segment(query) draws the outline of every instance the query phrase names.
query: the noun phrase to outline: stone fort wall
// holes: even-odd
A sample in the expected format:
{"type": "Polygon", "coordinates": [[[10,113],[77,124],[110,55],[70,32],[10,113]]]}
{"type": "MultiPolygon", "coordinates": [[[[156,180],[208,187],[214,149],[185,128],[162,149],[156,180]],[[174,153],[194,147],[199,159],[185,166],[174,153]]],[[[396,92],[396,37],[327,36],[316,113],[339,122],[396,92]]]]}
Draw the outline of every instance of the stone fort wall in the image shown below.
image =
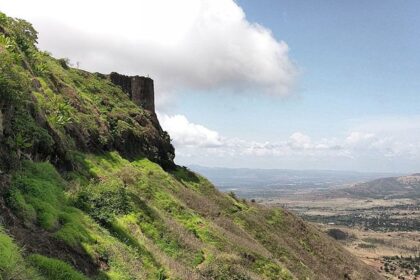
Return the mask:
{"type": "Polygon", "coordinates": [[[152,79],[148,77],[140,76],[128,76],[119,74],[115,72],[113,72],[109,75],[111,82],[121,87],[124,92],[128,95],[133,102],[144,109],[155,113],[154,92],[154,84],[152,79]]]}

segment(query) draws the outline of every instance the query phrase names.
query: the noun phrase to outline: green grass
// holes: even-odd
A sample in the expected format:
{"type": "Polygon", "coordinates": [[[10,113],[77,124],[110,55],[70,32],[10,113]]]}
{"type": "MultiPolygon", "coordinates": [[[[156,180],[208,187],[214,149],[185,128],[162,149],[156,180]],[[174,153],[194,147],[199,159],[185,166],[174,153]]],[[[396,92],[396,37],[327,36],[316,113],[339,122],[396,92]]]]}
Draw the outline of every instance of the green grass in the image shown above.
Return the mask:
{"type": "Polygon", "coordinates": [[[66,263],[62,261],[56,259],[50,258],[40,255],[35,254],[28,257],[28,259],[46,279],[51,280],[87,280],[89,279],[66,263]]]}
{"type": "Polygon", "coordinates": [[[92,214],[93,217],[111,231],[105,231],[81,210],[71,206],[72,200],[66,195],[67,183],[50,163],[36,163],[27,161],[23,163],[21,169],[15,173],[12,179],[12,186],[9,193],[8,202],[12,209],[28,223],[34,223],[48,231],[52,232],[54,237],[63,241],[70,246],[84,251],[94,259],[103,254],[111,266],[110,270],[106,273],[110,279],[115,279],[135,277],[139,272],[134,271],[142,266],[143,273],[157,275],[159,267],[147,251],[133,238],[121,228],[115,226],[114,217],[129,211],[125,202],[127,198],[126,194],[120,192],[124,189],[118,187],[99,183],[87,186],[80,194],[89,197],[88,203],[92,203],[91,207],[84,210],[92,214]],[[127,256],[131,258],[131,262],[126,261],[127,256]],[[127,265],[133,266],[129,270],[127,265]]]}
{"type": "MultiPolygon", "coordinates": [[[[65,181],[50,163],[24,162],[19,170],[14,174],[8,200],[13,209],[28,223],[34,223],[52,233],[55,238],[62,240],[71,247],[82,249],[94,259],[104,259],[109,267],[103,274],[110,279],[136,279],[141,274],[145,278],[176,276],[178,272],[172,271],[165,263],[177,263],[182,269],[193,270],[200,267],[212,275],[240,275],[242,270],[250,270],[269,279],[290,279],[288,271],[278,263],[253,253],[257,262],[250,266],[237,261],[237,256],[223,260],[215,256],[237,251],[249,251],[248,245],[239,243],[239,239],[228,239],[216,224],[210,219],[184,202],[180,192],[184,189],[202,196],[201,192],[217,197],[217,204],[211,205],[224,215],[236,215],[235,219],[240,226],[234,230],[245,230],[249,227],[257,226],[256,230],[261,229],[261,225],[254,224],[247,219],[251,213],[270,231],[284,226],[284,215],[279,209],[260,213],[243,201],[233,196],[219,194],[198,177],[194,177],[184,170],[176,175],[166,173],[160,166],[146,159],[142,159],[131,162],[122,158],[118,153],[113,152],[100,155],[84,155],[83,163],[87,168],[85,174],[93,176],[91,180],[77,179],[86,175],[76,173],[67,177],[74,181],[65,181]],[[233,265],[233,269],[227,268],[229,263],[233,265]],[[179,229],[173,228],[174,222],[179,229]],[[204,187],[196,187],[203,183],[204,187]],[[170,219],[172,224],[168,225],[170,219]]],[[[43,267],[43,274],[50,261],[43,259],[37,267],[43,267]]],[[[49,273],[54,274],[54,267],[49,273]]]]}
{"type": "Polygon", "coordinates": [[[257,260],[255,264],[254,263],[256,269],[260,274],[265,276],[269,279],[276,280],[290,280],[294,279],[290,272],[286,269],[280,266],[279,265],[269,261],[268,260],[260,259],[261,260],[257,260]]]}
{"type": "Polygon", "coordinates": [[[64,192],[66,184],[60,175],[50,163],[35,163],[27,161],[23,163],[21,169],[15,173],[12,179],[12,186],[9,192],[8,203],[21,218],[28,223],[35,223],[46,230],[54,232],[56,237],[64,241],[71,246],[78,247],[81,243],[93,241],[86,229],[86,220],[81,211],[75,208],[68,206],[68,200],[64,192]]]}
{"type": "Polygon", "coordinates": [[[21,254],[21,250],[14,242],[12,238],[5,234],[0,226],[0,280],[16,280],[43,279],[26,264],[21,254]]]}
{"type": "MultiPolygon", "coordinates": [[[[125,93],[104,75],[71,68],[65,58],[58,60],[36,48],[37,33],[26,21],[9,18],[0,12],[0,26],[8,32],[0,35],[0,99],[4,108],[14,108],[6,115],[10,122],[4,122],[4,141],[0,141],[0,170],[11,175],[11,183],[5,196],[8,206],[26,227],[42,231],[50,244],[57,244],[57,240],[65,242],[59,246],[69,246],[65,252],[83,254],[102,268],[100,275],[107,279],[189,279],[192,273],[210,279],[291,279],[291,272],[300,280],[318,273],[320,278],[331,278],[329,263],[322,263],[321,252],[331,260],[340,260],[338,267],[352,267],[353,261],[344,262],[346,256],[315,231],[285,211],[265,208],[238,198],[235,194],[222,194],[207,180],[183,167],[176,167],[167,173],[157,162],[166,167],[171,166],[173,155],[169,135],[155,125],[151,115],[133,103],[125,93]]],[[[27,259],[23,258],[18,246],[0,229],[0,280],[41,279],[30,266],[34,266],[48,279],[86,279],[83,275],[64,262],[33,254],[27,259]]]]}

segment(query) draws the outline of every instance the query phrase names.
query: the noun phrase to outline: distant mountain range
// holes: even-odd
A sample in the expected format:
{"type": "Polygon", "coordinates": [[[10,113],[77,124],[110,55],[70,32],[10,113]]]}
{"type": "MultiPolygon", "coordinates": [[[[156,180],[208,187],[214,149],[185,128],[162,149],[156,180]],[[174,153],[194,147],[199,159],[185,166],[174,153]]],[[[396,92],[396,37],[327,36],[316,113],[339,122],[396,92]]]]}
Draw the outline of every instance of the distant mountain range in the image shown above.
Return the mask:
{"type": "Polygon", "coordinates": [[[326,170],[300,170],[278,169],[266,169],[234,168],[208,167],[196,165],[190,165],[189,168],[194,171],[199,173],[208,178],[222,191],[233,191],[240,196],[248,198],[259,197],[268,197],[277,196],[300,190],[319,190],[342,187],[347,185],[365,182],[385,177],[399,176],[402,174],[346,171],[326,170]]]}
{"type": "Polygon", "coordinates": [[[408,176],[392,177],[382,178],[371,181],[364,183],[355,184],[354,186],[340,190],[342,192],[347,195],[359,197],[382,198],[420,198],[420,174],[416,173],[408,176]]]}

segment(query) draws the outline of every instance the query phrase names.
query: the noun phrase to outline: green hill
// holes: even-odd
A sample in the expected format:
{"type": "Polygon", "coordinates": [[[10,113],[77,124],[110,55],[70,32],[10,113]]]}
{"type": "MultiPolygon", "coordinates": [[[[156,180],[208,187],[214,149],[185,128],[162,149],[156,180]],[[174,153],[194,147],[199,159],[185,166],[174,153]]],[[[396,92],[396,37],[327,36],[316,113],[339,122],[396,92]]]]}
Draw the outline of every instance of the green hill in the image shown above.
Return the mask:
{"type": "Polygon", "coordinates": [[[233,194],[222,194],[205,178],[173,163],[174,151],[168,134],[161,129],[155,113],[133,103],[123,88],[115,85],[107,75],[91,73],[70,67],[66,59],[56,59],[36,48],[37,33],[29,23],[0,14],[0,279],[211,279],[381,279],[379,275],[356,259],[330,238],[285,210],[267,208],[238,198],[233,194]]]}

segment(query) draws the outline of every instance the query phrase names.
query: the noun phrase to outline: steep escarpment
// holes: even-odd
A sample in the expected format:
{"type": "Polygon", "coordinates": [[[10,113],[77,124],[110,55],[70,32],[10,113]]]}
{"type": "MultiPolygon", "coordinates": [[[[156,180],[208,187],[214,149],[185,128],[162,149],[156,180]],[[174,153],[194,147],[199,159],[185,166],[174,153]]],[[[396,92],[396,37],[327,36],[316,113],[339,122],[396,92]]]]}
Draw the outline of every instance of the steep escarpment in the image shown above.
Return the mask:
{"type": "MultiPolygon", "coordinates": [[[[73,168],[75,151],[96,153],[106,151],[117,150],[124,156],[133,158],[144,156],[166,168],[173,167],[174,150],[170,143],[169,135],[162,130],[150,102],[150,98],[144,99],[146,108],[136,105],[119,86],[114,85],[108,76],[90,73],[69,67],[67,61],[54,59],[46,53],[38,51],[35,47],[36,33],[28,23],[19,21],[3,30],[1,40],[3,44],[0,50],[2,75],[1,86],[2,130],[0,141],[4,151],[14,151],[3,157],[3,169],[23,157],[40,160],[48,159],[66,169],[73,168]]],[[[153,93],[153,81],[150,82],[146,91],[142,89],[141,84],[133,84],[146,97],[153,93]]],[[[139,103],[143,96],[134,95],[130,98],[139,103]]]]}
{"type": "Polygon", "coordinates": [[[65,59],[56,59],[35,47],[37,35],[29,23],[10,18],[0,13],[0,223],[0,279],[345,279],[381,279],[377,274],[346,252],[341,246],[312,226],[284,210],[268,208],[220,192],[206,179],[174,164],[174,151],[168,134],[162,130],[154,111],[152,79],[141,77],[130,77],[118,74],[104,75],[71,68],[65,59]]]}

